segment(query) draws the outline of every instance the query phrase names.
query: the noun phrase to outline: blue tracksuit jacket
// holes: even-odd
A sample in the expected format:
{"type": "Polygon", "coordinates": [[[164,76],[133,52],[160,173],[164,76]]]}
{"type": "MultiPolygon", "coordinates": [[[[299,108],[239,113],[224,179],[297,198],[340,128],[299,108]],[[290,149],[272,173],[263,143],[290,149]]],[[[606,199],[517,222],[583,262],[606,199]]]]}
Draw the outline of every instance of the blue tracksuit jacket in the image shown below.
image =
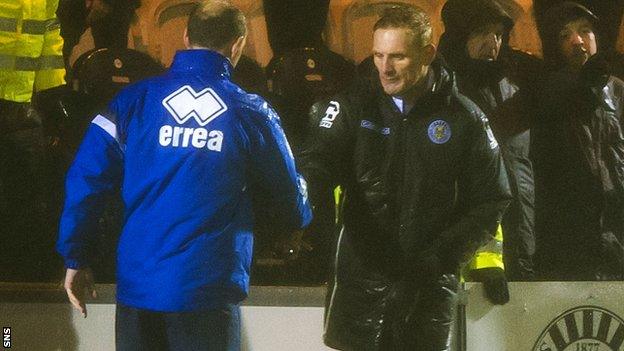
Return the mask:
{"type": "Polygon", "coordinates": [[[224,56],[210,50],[188,50],[178,52],[169,71],[163,75],[140,82],[125,89],[110,103],[108,111],[94,117],[66,178],[66,196],[57,248],[68,268],[88,267],[95,234],[93,228],[102,211],[104,196],[120,187],[125,209],[124,224],[119,243],[117,262],[117,299],[124,305],[158,311],[192,311],[212,308],[222,303],[242,301],[248,292],[253,236],[252,196],[282,230],[295,230],[308,224],[311,218],[304,181],[296,172],[293,157],[276,114],[261,97],[246,93],[230,81],[231,64],[224,56]]]}

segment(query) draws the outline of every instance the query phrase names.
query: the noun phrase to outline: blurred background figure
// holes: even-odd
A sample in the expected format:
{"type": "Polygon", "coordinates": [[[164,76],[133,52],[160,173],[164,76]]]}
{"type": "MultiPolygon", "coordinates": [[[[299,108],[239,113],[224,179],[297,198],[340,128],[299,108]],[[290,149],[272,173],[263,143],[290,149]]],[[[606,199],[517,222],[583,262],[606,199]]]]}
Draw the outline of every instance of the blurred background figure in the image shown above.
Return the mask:
{"type": "Polygon", "coordinates": [[[135,10],[140,7],[140,0],[60,0],[59,7],[57,13],[62,26],[61,33],[65,41],[65,46],[63,52],[69,67],[83,52],[79,51],[73,52],[79,42],[85,40],[93,44],[84,46],[95,48],[128,48],[128,33],[131,24],[135,17],[135,10]],[[86,31],[86,37],[82,38],[86,31]]]}
{"type": "Polygon", "coordinates": [[[0,0],[0,239],[3,249],[0,260],[4,268],[0,274],[0,281],[30,280],[35,281],[46,278],[48,268],[53,260],[52,249],[56,231],[49,218],[45,166],[45,150],[47,143],[43,135],[42,120],[35,106],[38,93],[64,84],[65,71],[62,54],[63,42],[55,13],[59,0],[0,0]]]}
{"type": "Polygon", "coordinates": [[[541,31],[545,59],[549,72],[544,79],[539,96],[539,114],[535,122],[533,140],[536,181],[536,211],[538,227],[537,255],[538,269],[543,279],[550,280],[619,280],[624,278],[624,143],[621,125],[624,94],[624,82],[610,74],[608,62],[602,57],[597,32],[600,22],[597,16],[585,7],[573,2],[564,2],[550,8],[545,14],[541,31]]]}
{"type": "Polygon", "coordinates": [[[495,303],[506,303],[509,299],[506,278],[512,280],[532,280],[534,271],[532,260],[535,249],[534,224],[534,189],[532,164],[529,158],[530,134],[529,126],[531,98],[527,92],[534,90],[534,86],[525,85],[532,78],[521,75],[528,71],[516,57],[523,56],[524,61],[539,61],[527,54],[513,50],[508,45],[510,32],[514,24],[512,17],[494,0],[449,0],[442,9],[442,17],[446,30],[440,40],[440,52],[450,66],[457,74],[458,89],[478,105],[487,115],[501,150],[512,192],[513,199],[502,220],[504,246],[501,239],[492,241],[478,252],[470,267],[469,278],[484,282],[489,299],[495,303]]]}

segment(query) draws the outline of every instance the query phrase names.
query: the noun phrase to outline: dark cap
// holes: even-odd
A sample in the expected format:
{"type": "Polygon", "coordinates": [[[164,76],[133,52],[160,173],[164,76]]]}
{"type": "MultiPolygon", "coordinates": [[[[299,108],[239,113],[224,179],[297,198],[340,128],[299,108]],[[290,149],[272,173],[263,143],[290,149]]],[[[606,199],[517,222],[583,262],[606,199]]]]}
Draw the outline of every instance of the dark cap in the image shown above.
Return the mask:
{"type": "Polygon", "coordinates": [[[441,14],[445,27],[445,31],[450,34],[463,37],[467,37],[473,31],[487,24],[502,23],[507,33],[512,29],[514,22],[512,18],[498,2],[494,0],[448,0],[443,7],[441,14]]]}
{"type": "Polygon", "coordinates": [[[544,58],[549,65],[559,66],[562,60],[559,47],[559,33],[568,23],[581,18],[586,18],[595,26],[599,20],[594,13],[584,6],[578,3],[570,1],[566,1],[550,7],[545,13],[543,20],[543,35],[542,42],[544,58]]]}
{"type": "Polygon", "coordinates": [[[598,17],[586,7],[578,3],[570,1],[566,1],[553,6],[547,10],[544,16],[544,22],[548,29],[558,32],[568,23],[580,18],[586,18],[593,24],[598,23],[598,17]]]}

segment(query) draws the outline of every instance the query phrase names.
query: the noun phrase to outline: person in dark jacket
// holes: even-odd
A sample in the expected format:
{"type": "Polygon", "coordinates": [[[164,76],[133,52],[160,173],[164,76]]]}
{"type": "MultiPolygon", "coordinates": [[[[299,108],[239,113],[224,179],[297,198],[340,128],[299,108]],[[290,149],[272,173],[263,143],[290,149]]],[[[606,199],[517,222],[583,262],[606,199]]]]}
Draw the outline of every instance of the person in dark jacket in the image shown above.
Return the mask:
{"type": "Polygon", "coordinates": [[[482,268],[471,272],[472,278],[484,282],[488,296],[494,303],[505,303],[509,300],[505,275],[509,280],[531,280],[534,276],[532,259],[535,251],[534,220],[534,188],[532,163],[529,158],[530,135],[529,122],[531,113],[529,109],[531,87],[521,86],[531,78],[518,76],[518,61],[514,57],[521,54],[513,51],[508,45],[509,34],[514,24],[511,16],[494,0],[449,0],[443,7],[442,13],[445,29],[440,41],[440,52],[457,75],[458,90],[468,97],[484,111],[490,120],[494,134],[500,145],[513,196],[513,200],[503,218],[502,224],[504,239],[504,272],[502,267],[482,268]]]}
{"type": "Polygon", "coordinates": [[[550,70],[543,83],[539,101],[540,111],[533,130],[534,156],[536,180],[537,254],[538,269],[542,278],[550,280],[599,280],[624,279],[624,141],[622,135],[622,114],[624,94],[624,82],[610,75],[608,68],[598,52],[598,42],[593,28],[599,19],[586,8],[574,2],[564,2],[547,10],[543,34],[544,58],[550,70]]]}
{"type": "Polygon", "coordinates": [[[362,83],[326,103],[313,105],[310,136],[299,157],[300,169],[307,181],[313,206],[327,202],[337,184],[343,191],[340,223],[341,227],[336,250],[334,273],[327,295],[324,341],[328,346],[343,350],[448,350],[450,346],[450,327],[454,318],[459,267],[474,255],[475,250],[491,238],[510,199],[508,183],[496,140],[487,133],[489,129],[487,118],[478,107],[457,92],[452,75],[435,58],[436,49],[431,42],[431,27],[429,18],[421,9],[404,6],[395,6],[385,11],[374,27],[374,62],[379,72],[375,87],[362,83]]]}

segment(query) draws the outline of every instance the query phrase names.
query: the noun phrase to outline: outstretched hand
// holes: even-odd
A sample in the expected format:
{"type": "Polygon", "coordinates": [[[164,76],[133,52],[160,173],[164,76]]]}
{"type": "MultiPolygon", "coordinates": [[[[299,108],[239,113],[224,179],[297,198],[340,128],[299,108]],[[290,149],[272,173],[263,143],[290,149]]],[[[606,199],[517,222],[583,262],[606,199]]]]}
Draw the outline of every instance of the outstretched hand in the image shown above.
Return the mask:
{"type": "Polygon", "coordinates": [[[303,239],[304,230],[298,230],[293,233],[287,237],[281,240],[278,244],[278,252],[283,259],[288,260],[294,260],[298,258],[302,248],[303,249],[309,251],[311,250],[310,244],[306,242],[303,239]]]}
{"type": "Polygon", "coordinates": [[[87,318],[86,300],[87,296],[91,296],[93,298],[97,298],[97,293],[95,289],[92,270],[88,268],[84,269],[72,269],[68,268],[66,272],[64,283],[64,287],[70,301],[74,308],[75,308],[82,314],[83,318],[87,318]]]}

